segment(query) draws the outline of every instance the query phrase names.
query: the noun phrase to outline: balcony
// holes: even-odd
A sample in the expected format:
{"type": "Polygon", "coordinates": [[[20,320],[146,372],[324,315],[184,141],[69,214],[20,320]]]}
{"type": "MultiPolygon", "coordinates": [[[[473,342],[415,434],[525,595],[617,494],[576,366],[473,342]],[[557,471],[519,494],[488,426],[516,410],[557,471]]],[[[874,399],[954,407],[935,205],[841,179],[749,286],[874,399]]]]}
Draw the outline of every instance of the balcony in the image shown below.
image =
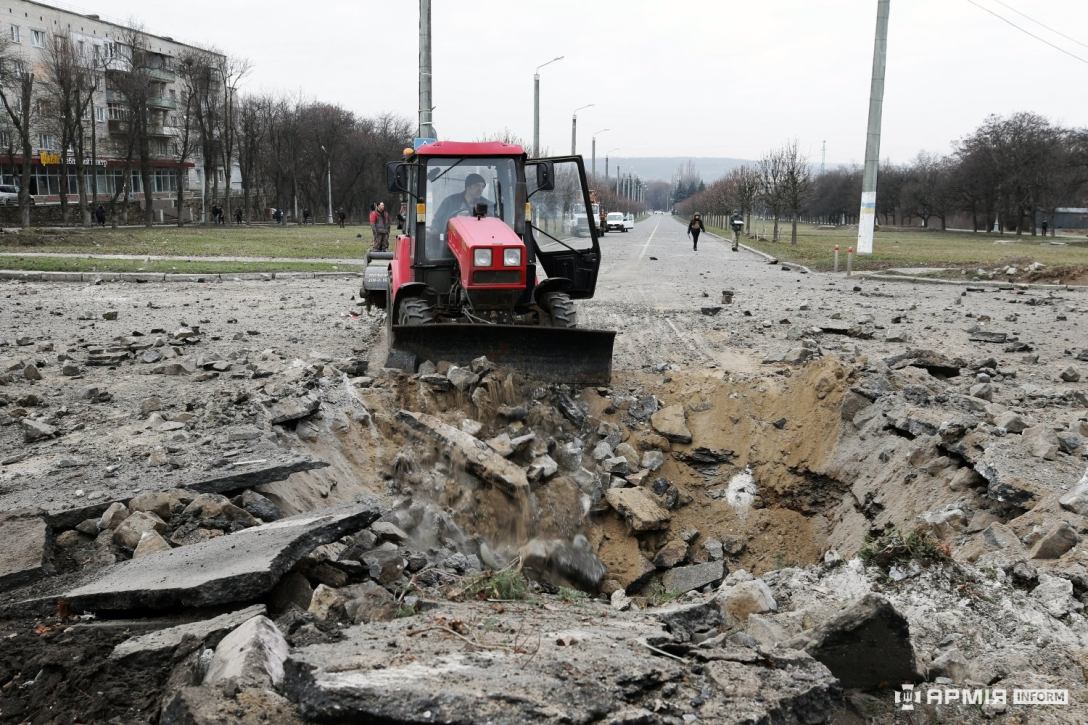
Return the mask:
{"type": "Polygon", "coordinates": [[[175,99],[163,97],[150,97],[147,102],[147,107],[165,110],[175,110],[177,105],[175,99]]]}
{"type": "Polygon", "coordinates": [[[171,70],[160,68],[148,68],[147,71],[152,79],[159,82],[172,83],[176,81],[176,73],[171,70]]]}
{"type": "Polygon", "coordinates": [[[106,90],[105,92],[107,103],[122,103],[127,102],[127,98],[123,92],[115,90],[106,90]]]}
{"type": "Polygon", "coordinates": [[[108,119],[108,131],[112,134],[126,134],[128,130],[128,123],[127,119],[108,119]]]}

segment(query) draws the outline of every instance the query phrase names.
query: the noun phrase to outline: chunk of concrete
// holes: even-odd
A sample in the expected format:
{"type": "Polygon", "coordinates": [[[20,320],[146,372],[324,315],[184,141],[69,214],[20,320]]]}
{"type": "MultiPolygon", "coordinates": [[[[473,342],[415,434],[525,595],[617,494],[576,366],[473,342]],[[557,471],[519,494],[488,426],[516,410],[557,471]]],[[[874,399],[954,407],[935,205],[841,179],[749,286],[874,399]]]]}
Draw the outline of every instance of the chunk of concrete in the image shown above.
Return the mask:
{"type": "Polygon", "coordinates": [[[777,611],[777,604],[770,589],[761,578],[741,582],[729,588],[719,596],[718,602],[723,612],[731,622],[745,622],[752,614],[763,614],[777,611]]]}
{"type": "Polygon", "coordinates": [[[619,513],[629,524],[634,531],[646,531],[664,528],[668,523],[671,517],[668,511],[659,504],[648,491],[641,488],[610,488],[605,493],[605,497],[609,505],[619,513]]]}
{"type": "Polygon", "coordinates": [[[0,541],[4,542],[0,550],[0,591],[33,581],[49,573],[48,561],[50,552],[49,529],[41,511],[28,509],[0,512],[0,541]]]}
{"type": "Polygon", "coordinates": [[[686,416],[683,405],[677,404],[663,408],[654,413],[651,417],[652,428],[671,442],[680,443],[692,443],[692,435],[686,424],[686,416]]]}
{"type": "Polygon", "coordinates": [[[307,394],[299,397],[282,399],[272,404],[269,409],[270,424],[276,425],[304,418],[314,414],[320,406],[320,400],[311,394],[307,394]]]}
{"type": "Polygon", "coordinates": [[[1059,499],[1060,506],[1065,509],[1081,515],[1088,515],[1088,470],[1069,493],[1059,499]]]}
{"type": "Polygon", "coordinates": [[[375,498],[361,493],[358,502],[291,517],[152,556],[120,563],[107,569],[93,582],[69,591],[43,598],[44,602],[61,597],[77,609],[120,610],[136,608],[165,608],[185,606],[207,606],[251,600],[271,590],[283,575],[314,548],[366,527],[382,515],[381,507],[375,498]]]}
{"type": "Polygon", "coordinates": [[[167,524],[155,514],[147,512],[137,512],[124,519],[113,532],[113,541],[117,544],[131,550],[136,548],[145,533],[153,531],[161,534],[168,529],[167,524]]]}
{"type": "Polygon", "coordinates": [[[1030,559],[1057,559],[1070,550],[1079,542],[1080,538],[1075,529],[1067,522],[1063,521],[1055,524],[1036,542],[1030,553],[1030,559]]]}
{"type": "Polygon", "coordinates": [[[224,638],[218,645],[202,684],[215,685],[231,680],[243,687],[266,687],[277,688],[282,683],[284,674],[283,664],[289,652],[288,643],[273,622],[263,615],[257,615],[240,625],[224,638]]]}
{"type": "Polygon", "coordinates": [[[159,630],[127,640],[116,646],[110,655],[110,659],[122,661],[145,654],[174,653],[187,639],[196,641],[197,646],[214,647],[224,635],[256,616],[265,614],[265,606],[261,603],[208,619],[159,630]]]}
{"type": "Polygon", "coordinates": [[[848,688],[875,689],[883,683],[900,683],[921,680],[906,618],[882,595],[869,592],[859,601],[846,607],[842,612],[787,642],[785,647],[803,650],[825,665],[848,688]]]}
{"type": "Polygon", "coordinates": [[[522,468],[503,458],[482,441],[427,414],[401,410],[394,417],[409,434],[416,438],[439,444],[439,449],[456,465],[460,465],[486,482],[499,487],[508,494],[517,496],[528,490],[528,480],[522,468]]]}
{"type": "Polygon", "coordinates": [[[133,558],[139,558],[164,551],[168,551],[172,548],[168,542],[156,531],[152,530],[143,533],[133,553],[133,558]]]}
{"type": "Polygon", "coordinates": [[[725,565],[722,561],[712,561],[707,563],[675,568],[668,571],[662,576],[662,584],[667,591],[680,594],[699,589],[721,581],[727,573],[725,565]]]}

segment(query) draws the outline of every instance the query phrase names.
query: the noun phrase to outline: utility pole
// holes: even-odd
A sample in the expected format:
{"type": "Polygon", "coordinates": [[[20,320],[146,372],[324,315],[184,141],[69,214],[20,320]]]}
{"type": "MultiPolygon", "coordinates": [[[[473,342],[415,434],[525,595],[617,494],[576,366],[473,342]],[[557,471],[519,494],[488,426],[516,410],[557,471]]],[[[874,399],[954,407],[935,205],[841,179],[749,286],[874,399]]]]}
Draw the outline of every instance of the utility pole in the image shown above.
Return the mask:
{"type": "Polygon", "coordinates": [[[890,0],[878,0],[878,7],[875,37],[864,173],[859,220],[859,231],[857,247],[857,254],[873,254],[873,238],[876,215],[876,197],[882,109],[886,64],[888,22],[890,7],[890,0]]]}
{"type": "Polygon", "coordinates": [[[327,183],[328,198],[327,207],[328,211],[327,222],[330,226],[333,224],[332,197],[331,192],[331,159],[328,152],[322,144],[320,147],[326,157],[327,165],[327,174],[328,172],[327,183]]]}
{"type": "Polygon", "coordinates": [[[596,135],[606,132],[610,130],[609,128],[605,128],[594,132],[592,136],[592,153],[591,176],[595,178],[595,151],[596,135]]]}
{"type": "Polygon", "coordinates": [[[577,112],[586,108],[595,106],[595,104],[590,104],[577,108],[572,115],[572,138],[571,155],[576,155],[577,118],[577,112]]]}
{"type": "Polygon", "coordinates": [[[533,150],[533,157],[540,157],[540,140],[539,136],[540,120],[540,95],[539,72],[540,68],[564,58],[564,56],[560,56],[537,67],[534,76],[534,127],[533,150]]]}
{"type": "Polygon", "coordinates": [[[432,80],[431,67],[431,0],[420,0],[419,43],[419,118],[418,138],[437,138],[433,126],[432,80]]]}
{"type": "Polygon", "coordinates": [[[824,140],[822,144],[820,172],[820,176],[825,173],[826,163],[826,140],[824,140]]]}

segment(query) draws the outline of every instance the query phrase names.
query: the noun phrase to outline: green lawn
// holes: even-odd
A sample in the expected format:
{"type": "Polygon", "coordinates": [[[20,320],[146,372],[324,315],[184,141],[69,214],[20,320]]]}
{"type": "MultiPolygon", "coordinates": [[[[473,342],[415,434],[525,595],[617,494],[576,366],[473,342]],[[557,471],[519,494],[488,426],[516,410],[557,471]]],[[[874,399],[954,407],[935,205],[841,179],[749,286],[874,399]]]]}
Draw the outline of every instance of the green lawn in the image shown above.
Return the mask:
{"type": "MultiPolygon", "coordinates": [[[[0,252],[72,253],[154,255],[187,257],[202,256],[320,258],[339,258],[362,259],[373,243],[370,226],[350,226],[343,228],[320,225],[258,226],[252,227],[227,225],[219,227],[166,227],[114,229],[108,228],[36,229],[22,230],[0,236],[0,252]]],[[[6,261],[0,267],[12,268],[6,261]]]]}
{"type": "MultiPolygon", "coordinates": [[[[1041,237],[958,232],[920,231],[886,229],[875,232],[872,255],[854,256],[854,269],[861,271],[903,267],[933,267],[964,268],[971,272],[980,267],[992,268],[1004,264],[1022,265],[1037,261],[1050,267],[1061,266],[1088,267],[1088,239],[1069,237],[1046,240],[1066,242],[1066,246],[1053,246],[1041,237]]],[[[799,223],[797,246],[790,246],[790,223],[780,223],[780,241],[776,243],[744,238],[745,244],[785,261],[799,263],[821,271],[832,270],[835,244],[840,245],[840,269],[845,269],[846,249],[857,246],[857,227],[828,228],[799,223]]],[[[753,219],[751,231],[771,237],[773,222],[753,219]]],[[[731,238],[731,232],[712,228],[715,233],[731,238]]]]}
{"type": "Polygon", "coordinates": [[[224,274],[254,272],[362,272],[362,261],[357,265],[337,265],[330,263],[286,262],[230,262],[167,260],[155,261],[68,257],[17,257],[0,257],[0,269],[32,271],[87,272],[132,272],[206,274],[224,274]]]}

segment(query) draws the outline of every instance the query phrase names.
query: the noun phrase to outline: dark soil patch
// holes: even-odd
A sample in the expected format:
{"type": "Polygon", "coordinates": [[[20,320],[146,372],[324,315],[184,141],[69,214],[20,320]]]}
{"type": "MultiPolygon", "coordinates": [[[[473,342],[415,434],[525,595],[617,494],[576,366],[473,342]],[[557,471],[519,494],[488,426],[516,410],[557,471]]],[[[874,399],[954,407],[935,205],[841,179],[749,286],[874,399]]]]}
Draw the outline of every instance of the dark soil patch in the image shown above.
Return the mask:
{"type": "Polygon", "coordinates": [[[149,723],[157,721],[162,689],[170,672],[168,663],[119,664],[108,659],[115,645],[133,636],[125,629],[84,624],[71,625],[51,617],[50,619],[0,620],[0,723],[21,723],[71,725],[89,723],[149,723]]]}

